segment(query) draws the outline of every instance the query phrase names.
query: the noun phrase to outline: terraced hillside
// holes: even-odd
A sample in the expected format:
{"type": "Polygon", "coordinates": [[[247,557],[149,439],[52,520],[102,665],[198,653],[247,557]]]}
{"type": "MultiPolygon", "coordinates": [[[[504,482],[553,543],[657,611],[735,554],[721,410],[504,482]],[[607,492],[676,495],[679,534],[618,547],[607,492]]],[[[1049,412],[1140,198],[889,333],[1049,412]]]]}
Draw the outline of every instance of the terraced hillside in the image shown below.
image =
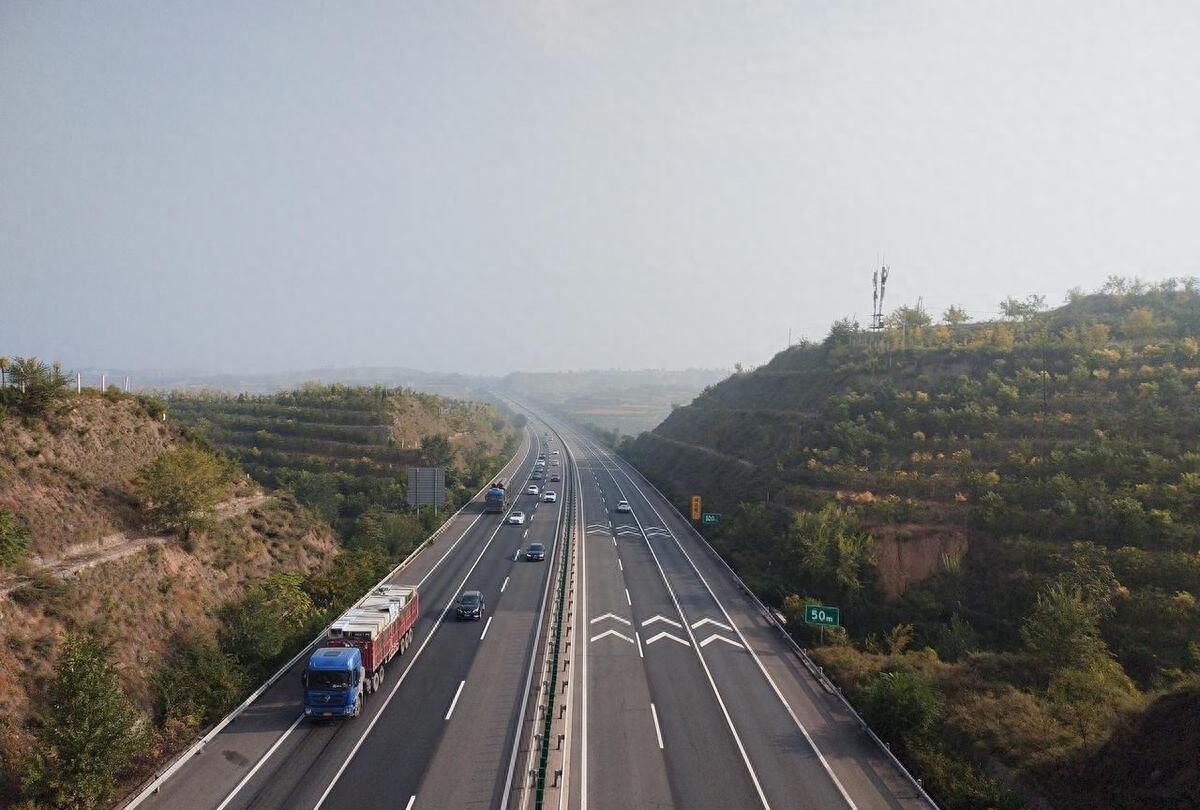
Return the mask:
{"type": "MultiPolygon", "coordinates": [[[[950,807],[1018,806],[1041,795],[1064,807],[1084,805],[1067,774],[1081,772],[1127,717],[1136,717],[1152,696],[1193,685],[1200,672],[1200,294],[1194,279],[1153,286],[1113,278],[1097,295],[1073,294],[1063,307],[1047,311],[1038,298],[1004,301],[1005,321],[969,324],[953,309],[940,325],[919,309],[902,308],[879,335],[841,321],[822,344],[790,348],[757,371],[734,375],[674,412],[654,431],[624,445],[623,452],[680,503],[696,492],[723,521],[706,533],[755,590],[784,613],[798,638],[813,645],[819,637],[803,626],[802,605],[814,599],[842,606],[844,627],[818,654],[950,807]]],[[[1108,800],[1118,806],[1194,806],[1195,794],[1172,793],[1173,804],[1146,784],[1128,782],[1108,800]]]]}
{"type": "Polygon", "coordinates": [[[429,464],[447,467],[447,506],[451,512],[482,486],[514,448],[519,436],[507,417],[493,405],[445,398],[404,389],[309,384],[295,391],[269,395],[173,394],[166,399],[170,415],[239,460],[243,468],[264,487],[286,489],[333,524],[350,547],[385,546],[392,555],[404,552],[435,525],[433,514],[417,515],[406,505],[407,466],[429,464]]]}

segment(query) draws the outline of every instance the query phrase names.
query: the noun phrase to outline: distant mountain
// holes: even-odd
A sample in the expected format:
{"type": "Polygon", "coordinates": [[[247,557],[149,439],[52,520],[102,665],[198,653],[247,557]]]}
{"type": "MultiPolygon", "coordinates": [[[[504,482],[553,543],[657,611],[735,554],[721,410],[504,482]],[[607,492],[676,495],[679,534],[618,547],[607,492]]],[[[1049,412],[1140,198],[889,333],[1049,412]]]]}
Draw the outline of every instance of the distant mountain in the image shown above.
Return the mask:
{"type": "Polygon", "coordinates": [[[500,381],[499,388],[517,395],[536,400],[578,424],[597,427],[625,435],[633,435],[654,428],[677,406],[687,404],[706,387],[728,376],[729,371],[720,369],[648,370],[596,370],[540,373],[520,372],[509,374],[500,381]]]}
{"type": "Polygon", "coordinates": [[[208,390],[230,393],[274,393],[293,389],[306,382],[335,383],[350,385],[384,385],[390,387],[402,387],[457,398],[476,396],[495,379],[454,373],[431,372],[401,367],[378,366],[374,367],[329,367],[294,371],[251,373],[220,373],[173,370],[82,369],[84,386],[97,387],[101,373],[107,374],[107,383],[121,386],[127,375],[133,390],[208,390]]]}

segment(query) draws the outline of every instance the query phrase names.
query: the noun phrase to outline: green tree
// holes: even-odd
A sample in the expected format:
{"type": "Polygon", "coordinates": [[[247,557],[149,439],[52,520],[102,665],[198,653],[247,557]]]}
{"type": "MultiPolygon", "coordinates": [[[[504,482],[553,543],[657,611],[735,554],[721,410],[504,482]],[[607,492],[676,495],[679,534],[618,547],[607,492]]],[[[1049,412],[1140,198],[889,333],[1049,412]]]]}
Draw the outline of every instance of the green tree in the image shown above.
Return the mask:
{"type": "Polygon", "coordinates": [[[1145,338],[1150,336],[1154,333],[1157,326],[1154,312],[1150,307],[1143,306],[1132,308],[1121,319],[1121,330],[1130,338],[1145,338]]]}
{"type": "Polygon", "coordinates": [[[103,806],[110,802],[118,779],[129,770],[131,762],[144,746],[145,734],[139,714],[121,683],[107,648],[91,636],[73,636],[68,638],[61,651],[54,676],[48,684],[40,709],[36,712],[35,745],[29,755],[22,781],[26,794],[53,807],[83,810],[103,806]]]}
{"type": "Polygon", "coordinates": [[[453,462],[455,451],[447,436],[443,434],[435,434],[422,437],[420,444],[420,453],[425,465],[437,467],[449,467],[453,462]]]}
{"type": "Polygon", "coordinates": [[[52,405],[66,396],[68,391],[68,381],[57,362],[51,366],[33,357],[16,357],[9,370],[9,380],[15,391],[10,391],[8,395],[18,411],[27,416],[41,416],[48,412],[52,405]]]}
{"type": "Polygon", "coordinates": [[[874,564],[874,544],[870,535],[859,529],[857,519],[852,512],[827,503],[819,512],[803,512],[795,516],[790,527],[788,540],[799,580],[806,584],[819,585],[824,592],[833,591],[848,599],[853,599],[861,593],[874,564]]]}
{"type": "Polygon", "coordinates": [[[28,533],[17,516],[9,509],[5,507],[0,507],[0,566],[11,566],[23,560],[28,551],[28,533]]]}
{"type": "Polygon", "coordinates": [[[308,627],[317,613],[311,597],[304,587],[304,578],[299,572],[284,572],[274,574],[258,586],[250,589],[242,599],[226,607],[222,612],[222,625],[217,636],[222,650],[234,656],[252,678],[264,673],[308,627]]]}
{"type": "Polygon", "coordinates": [[[1096,606],[1084,598],[1081,588],[1057,581],[1038,593],[1035,606],[1022,624],[1020,635],[1030,655],[1045,671],[1052,672],[1068,668],[1086,669],[1110,654],[1098,630],[1100,614],[1096,606]]]}
{"type": "Polygon", "coordinates": [[[141,472],[138,489],[149,519],[154,523],[170,529],[178,529],[186,541],[192,530],[206,525],[215,506],[227,495],[231,472],[227,465],[211,453],[194,447],[182,446],[162,454],[141,472]]]}
{"type": "Polygon", "coordinates": [[[971,320],[971,316],[962,308],[955,305],[951,305],[943,312],[942,317],[943,322],[952,326],[958,326],[971,320]]]}

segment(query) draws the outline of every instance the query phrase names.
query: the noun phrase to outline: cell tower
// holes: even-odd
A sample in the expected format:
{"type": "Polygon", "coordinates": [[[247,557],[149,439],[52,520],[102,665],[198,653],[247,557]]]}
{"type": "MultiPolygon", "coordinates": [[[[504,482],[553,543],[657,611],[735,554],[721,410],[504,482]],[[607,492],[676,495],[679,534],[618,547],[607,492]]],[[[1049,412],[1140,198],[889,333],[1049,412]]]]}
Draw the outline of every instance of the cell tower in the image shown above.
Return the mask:
{"type": "Polygon", "coordinates": [[[885,291],[890,269],[884,264],[880,270],[873,272],[873,303],[872,316],[870,328],[874,330],[882,330],[884,326],[883,321],[883,311],[885,291]]]}

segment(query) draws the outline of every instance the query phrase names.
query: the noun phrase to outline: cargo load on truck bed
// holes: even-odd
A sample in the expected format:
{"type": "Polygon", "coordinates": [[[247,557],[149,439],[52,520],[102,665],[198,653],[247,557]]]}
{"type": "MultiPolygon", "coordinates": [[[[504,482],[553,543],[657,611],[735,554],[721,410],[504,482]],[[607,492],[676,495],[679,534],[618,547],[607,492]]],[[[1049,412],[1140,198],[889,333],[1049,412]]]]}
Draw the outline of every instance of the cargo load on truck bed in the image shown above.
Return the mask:
{"type": "Polygon", "coordinates": [[[485,513],[500,513],[504,512],[508,504],[507,488],[505,480],[497,480],[489,489],[485,495],[485,504],[484,509],[485,513]]]}

